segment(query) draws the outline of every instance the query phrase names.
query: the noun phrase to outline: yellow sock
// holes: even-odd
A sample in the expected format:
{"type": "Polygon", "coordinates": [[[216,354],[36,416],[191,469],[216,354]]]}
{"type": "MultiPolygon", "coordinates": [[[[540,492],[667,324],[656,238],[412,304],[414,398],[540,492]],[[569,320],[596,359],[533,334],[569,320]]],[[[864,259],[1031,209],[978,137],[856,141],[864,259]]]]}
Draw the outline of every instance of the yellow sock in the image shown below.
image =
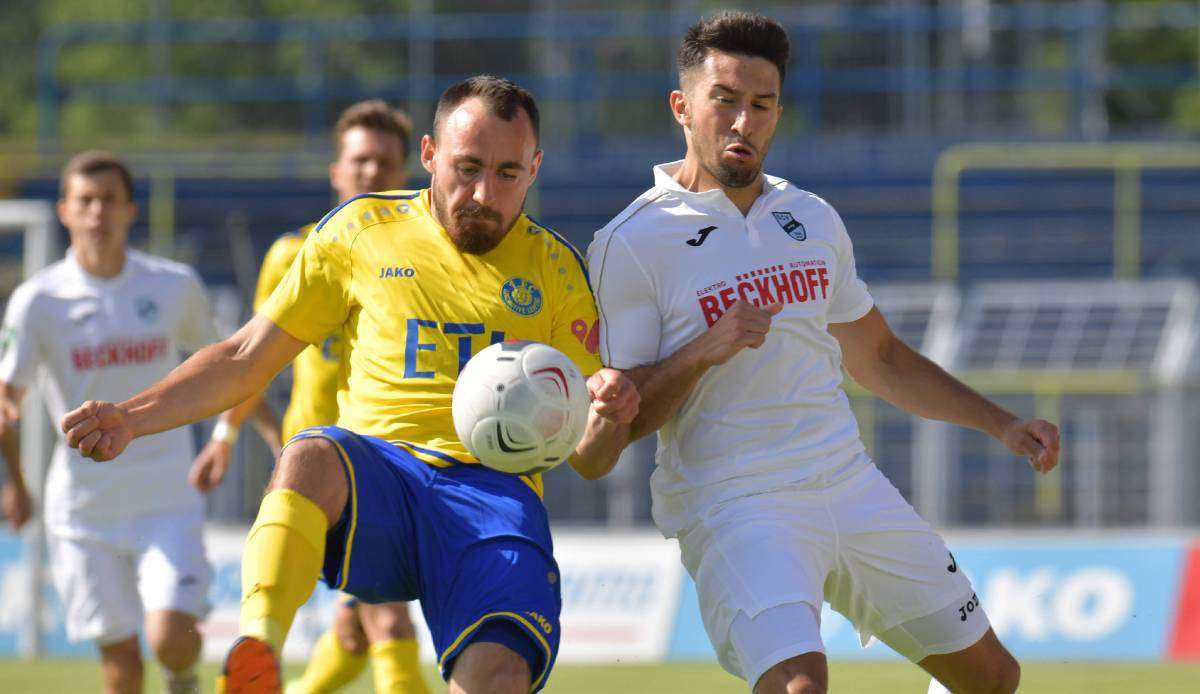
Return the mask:
{"type": "Polygon", "coordinates": [[[276,654],[280,653],[296,612],[312,593],[323,563],[327,522],[325,515],[317,505],[299,493],[289,490],[276,490],[264,497],[258,516],[246,541],[242,564],[242,600],[240,616],[240,634],[263,640],[273,648],[276,654]]]}
{"type": "Polygon", "coordinates": [[[421,674],[418,658],[418,647],[415,638],[393,639],[372,644],[368,651],[372,665],[375,690],[377,694],[428,694],[429,691],[421,674]]]}
{"type": "Polygon", "coordinates": [[[325,632],[315,645],[310,655],[310,659],[301,681],[301,691],[313,694],[324,692],[331,692],[352,682],[366,667],[368,659],[366,654],[356,654],[345,649],[332,630],[325,632]]]}

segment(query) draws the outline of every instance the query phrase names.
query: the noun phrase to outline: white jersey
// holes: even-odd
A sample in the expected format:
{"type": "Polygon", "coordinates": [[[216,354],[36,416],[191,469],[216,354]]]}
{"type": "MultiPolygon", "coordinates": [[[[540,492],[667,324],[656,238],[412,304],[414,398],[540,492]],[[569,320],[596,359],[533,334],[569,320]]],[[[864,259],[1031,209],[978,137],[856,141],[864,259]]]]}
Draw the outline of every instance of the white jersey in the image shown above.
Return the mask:
{"type": "Polygon", "coordinates": [[[662,360],[704,332],[736,301],[785,304],[761,348],[742,350],[725,364],[710,369],[700,380],[675,417],[660,430],[656,472],[652,475],[653,514],[660,529],[669,537],[691,524],[700,510],[723,500],[769,490],[849,463],[865,450],[843,389],[840,346],[827,330],[828,323],[856,321],[870,310],[874,302],[856,272],[852,246],[840,217],[828,203],[780,178],[765,176],[763,192],[745,217],[720,189],[691,193],[672,178],[682,161],[654,167],[655,185],[597,233],[588,251],[589,272],[599,309],[601,357],[608,366],[625,369],[662,360]]]}
{"type": "MultiPolygon", "coordinates": [[[[130,250],[120,275],[104,279],[87,274],[71,254],[23,282],[11,295],[4,318],[0,380],[20,387],[41,386],[55,430],[66,411],[90,399],[119,402],[153,385],[180,363],[179,350],[193,351],[218,339],[202,282],[194,270],[182,264],[130,250]]],[[[163,511],[202,511],[202,497],[187,484],[187,472],[194,454],[192,433],[185,427],[137,439],[115,460],[97,464],[67,446],[61,431],[46,480],[45,514],[48,527],[59,532],[84,529],[107,520],[163,511]]]]}

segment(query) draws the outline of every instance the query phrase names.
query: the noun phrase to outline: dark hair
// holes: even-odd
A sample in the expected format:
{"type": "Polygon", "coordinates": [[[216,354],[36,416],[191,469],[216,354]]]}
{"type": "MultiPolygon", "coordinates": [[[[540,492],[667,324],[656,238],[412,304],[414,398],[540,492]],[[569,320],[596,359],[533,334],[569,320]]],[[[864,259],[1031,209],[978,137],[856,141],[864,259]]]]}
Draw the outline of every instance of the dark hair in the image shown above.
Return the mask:
{"type": "Polygon", "coordinates": [[[471,98],[479,98],[487,105],[493,114],[506,121],[511,121],[516,117],[518,108],[523,109],[529,117],[535,137],[535,143],[540,138],[538,109],[534,97],[526,90],[509,80],[491,75],[477,75],[450,86],[444,91],[439,99],[434,116],[433,131],[435,136],[446,116],[463,102],[471,98]]]}
{"type": "Polygon", "coordinates": [[[778,69],[781,85],[785,77],[790,48],[787,32],[779,22],[759,14],[741,11],[722,11],[700,21],[688,28],[678,51],[677,60],[681,83],[685,74],[703,63],[709,50],[763,58],[774,64],[778,69]]]}
{"type": "Polygon", "coordinates": [[[404,112],[393,108],[381,99],[372,99],[353,104],[344,110],[339,117],[334,132],[334,151],[340,156],[343,137],[348,130],[355,128],[363,128],[396,136],[400,140],[402,155],[406,161],[409,153],[409,140],[412,130],[411,120],[404,112]]]}
{"type": "Polygon", "coordinates": [[[74,175],[91,175],[106,171],[116,171],[120,176],[126,190],[129,200],[133,200],[133,185],[131,171],[124,161],[110,152],[98,150],[87,150],[77,154],[66,163],[61,171],[59,182],[60,197],[66,198],[69,178],[74,175]]]}

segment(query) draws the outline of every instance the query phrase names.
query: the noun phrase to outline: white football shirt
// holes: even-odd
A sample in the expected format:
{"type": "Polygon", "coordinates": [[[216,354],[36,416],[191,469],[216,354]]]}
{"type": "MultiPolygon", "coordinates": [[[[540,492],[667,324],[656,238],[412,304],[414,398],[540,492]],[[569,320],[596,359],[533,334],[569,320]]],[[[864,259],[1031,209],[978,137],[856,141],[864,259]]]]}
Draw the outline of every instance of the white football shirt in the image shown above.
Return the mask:
{"type": "MultiPolygon", "coordinates": [[[[186,265],[130,250],[121,274],[110,279],[88,275],[69,251],[65,259],[49,266],[19,285],[11,297],[5,313],[0,368],[0,381],[23,387],[40,385],[56,431],[64,413],[89,399],[119,402],[158,382],[180,362],[180,350],[193,351],[218,339],[203,284],[194,270],[186,265]]],[[[48,527],[60,533],[91,527],[105,520],[161,511],[202,512],[202,497],[187,482],[186,475],[194,455],[193,437],[187,426],[134,440],[118,458],[104,463],[93,462],[67,446],[60,431],[46,480],[45,515],[48,527]]]]}
{"type": "Polygon", "coordinates": [[[599,310],[601,356],[606,364],[619,370],[661,361],[707,330],[734,302],[785,303],[760,349],[745,349],[724,364],[707,371],[676,415],[659,433],[657,468],[651,479],[654,518],[665,535],[673,536],[712,504],[797,481],[847,463],[865,450],[843,389],[840,346],[827,330],[828,323],[856,321],[870,310],[874,302],[856,272],[852,246],[840,217],[827,202],[776,177],[764,176],[763,192],[745,217],[721,190],[690,192],[672,178],[682,161],[654,167],[655,185],[597,233],[588,251],[589,272],[599,310]]]}

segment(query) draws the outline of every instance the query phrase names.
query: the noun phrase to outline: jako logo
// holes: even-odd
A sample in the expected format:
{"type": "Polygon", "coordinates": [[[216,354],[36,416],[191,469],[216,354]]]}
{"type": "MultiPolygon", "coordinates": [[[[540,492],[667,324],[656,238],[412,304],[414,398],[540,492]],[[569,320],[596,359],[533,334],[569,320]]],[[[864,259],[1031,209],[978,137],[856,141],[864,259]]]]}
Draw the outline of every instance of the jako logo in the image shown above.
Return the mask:
{"type": "Polygon", "coordinates": [[[1134,605],[1134,588],[1128,576],[1111,567],[1093,566],[1062,573],[1049,568],[1041,568],[1023,575],[1013,570],[999,570],[988,576],[983,593],[990,621],[998,634],[1036,641],[1042,641],[1064,637],[1071,640],[1090,641],[1105,637],[1123,626],[1130,618],[1134,605]]]}
{"type": "Polygon", "coordinates": [[[382,279],[395,277],[404,278],[411,278],[415,276],[415,269],[412,267],[389,266],[387,267],[382,267],[378,277],[382,279]]]}

